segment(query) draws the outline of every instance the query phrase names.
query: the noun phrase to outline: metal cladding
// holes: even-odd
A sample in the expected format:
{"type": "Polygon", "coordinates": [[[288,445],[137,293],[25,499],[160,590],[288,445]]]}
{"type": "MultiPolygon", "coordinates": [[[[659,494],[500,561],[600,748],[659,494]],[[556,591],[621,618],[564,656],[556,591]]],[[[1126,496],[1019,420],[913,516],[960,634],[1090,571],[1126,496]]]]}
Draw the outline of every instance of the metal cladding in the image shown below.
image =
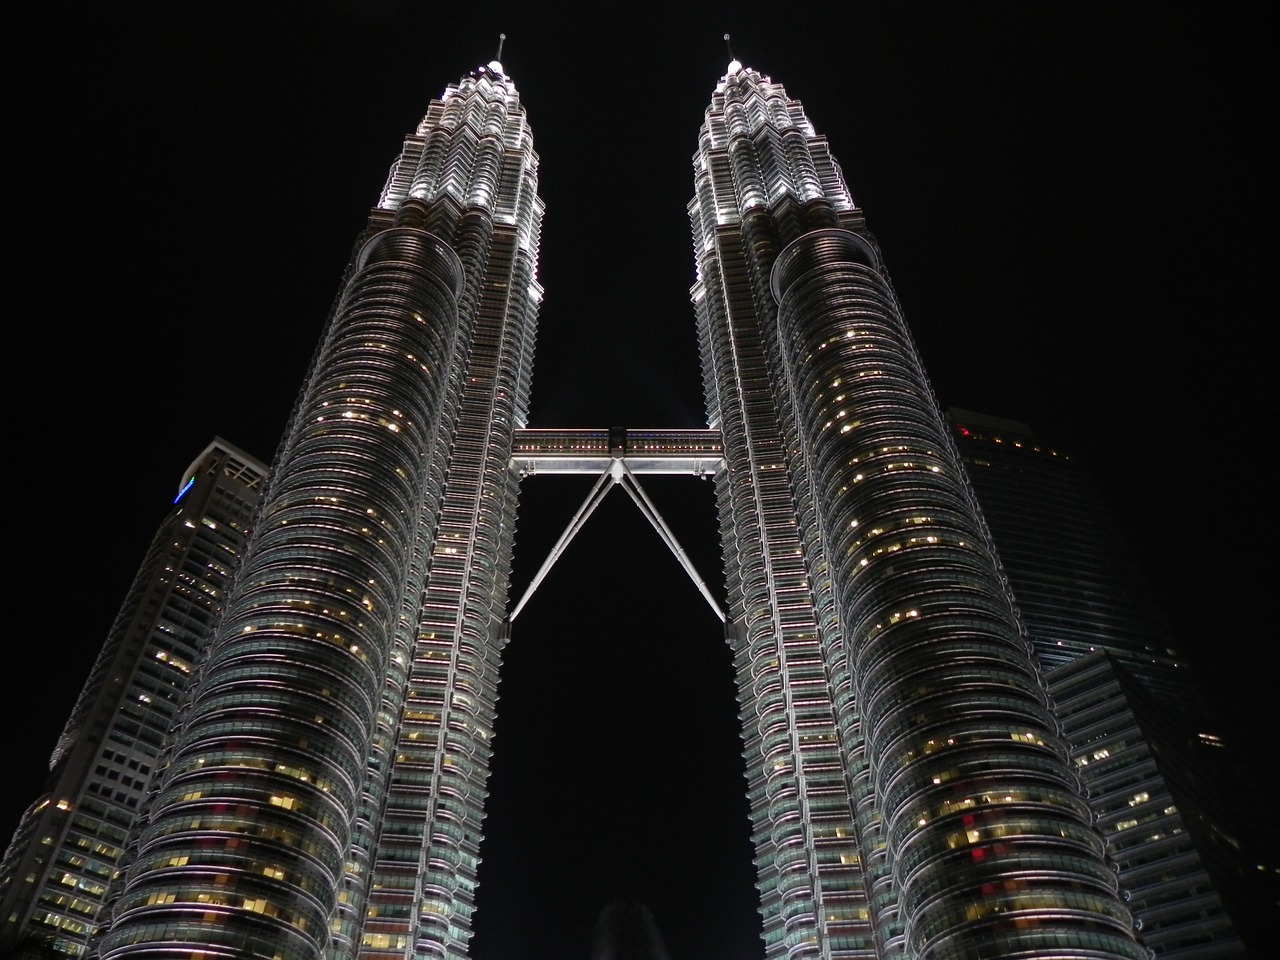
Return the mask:
{"type": "Polygon", "coordinates": [[[695,157],[695,197],[690,207],[698,274],[694,289],[711,423],[723,432],[727,468],[717,479],[756,849],[768,957],[1143,957],[1056,730],[1047,699],[939,408],[874,244],[826,146],[782,86],[734,62],[712,98],[695,157]]]}
{"type": "Polygon", "coordinates": [[[515,88],[495,62],[448,88],[407,142],[360,242],[282,444],[220,628],[210,643],[123,885],[95,948],[98,956],[317,958],[333,946],[340,954],[461,956],[467,942],[493,715],[517,488],[508,463],[513,434],[524,418],[540,289],[534,279],[541,214],[531,138],[515,88]]]}

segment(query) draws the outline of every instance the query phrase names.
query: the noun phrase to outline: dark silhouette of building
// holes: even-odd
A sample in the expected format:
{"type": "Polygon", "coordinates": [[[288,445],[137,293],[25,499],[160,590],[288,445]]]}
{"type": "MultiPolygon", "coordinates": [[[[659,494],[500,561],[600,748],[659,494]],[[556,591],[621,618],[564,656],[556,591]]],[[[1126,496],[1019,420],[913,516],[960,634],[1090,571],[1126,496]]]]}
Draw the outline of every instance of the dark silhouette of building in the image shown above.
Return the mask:
{"type": "Polygon", "coordinates": [[[1251,793],[1190,663],[1179,651],[1172,627],[1136,566],[1120,522],[1104,502],[1090,469],[1076,458],[1034,434],[1028,424],[954,408],[948,414],[957,443],[1014,594],[1027,634],[1055,701],[1055,708],[1098,825],[1140,928],[1141,941],[1162,957],[1235,958],[1247,947],[1261,957],[1275,917],[1274,844],[1267,836],[1268,818],[1251,809],[1251,793]]]}
{"type": "Polygon", "coordinates": [[[608,904],[601,910],[595,926],[590,960],[670,960],[670,956],[651,911],[644,903],[633,900],[618,900],[608,904]]]}

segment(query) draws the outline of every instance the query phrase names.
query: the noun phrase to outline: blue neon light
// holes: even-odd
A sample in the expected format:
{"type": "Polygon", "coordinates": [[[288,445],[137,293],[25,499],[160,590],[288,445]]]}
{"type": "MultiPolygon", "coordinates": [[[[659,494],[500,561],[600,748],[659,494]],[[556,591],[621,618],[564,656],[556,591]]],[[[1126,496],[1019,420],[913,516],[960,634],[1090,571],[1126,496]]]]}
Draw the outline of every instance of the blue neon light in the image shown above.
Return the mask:
{"type": "Polygon", "coordinates": [[[192,475],[179,491],[173,502],[175,504],[180,501],[183,497],[191,488],[194,484],[196,479],[195,475],[192,475]]]}

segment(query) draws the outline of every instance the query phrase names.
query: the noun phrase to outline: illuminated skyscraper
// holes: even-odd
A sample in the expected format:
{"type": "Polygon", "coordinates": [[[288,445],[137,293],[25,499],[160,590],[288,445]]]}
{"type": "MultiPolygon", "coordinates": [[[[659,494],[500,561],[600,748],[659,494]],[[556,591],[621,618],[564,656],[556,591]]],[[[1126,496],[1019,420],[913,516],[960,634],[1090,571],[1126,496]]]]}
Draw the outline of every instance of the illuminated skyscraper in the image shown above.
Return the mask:
{"type": "Polygon", "coordinates": [[[267,467],[219,438],[209,445],[182,475],[174,504],[155,535],[51,758],[49,779],[19,825],[0,869],[0,951],[22,938],[55,942],[60,953],[74,954],[82,950],[143,804],[166,737],[240,552],[267,467]]]}
{"type": "Polygon", "coordinates": [[[1143,958],[1054,720],[959,459],[870,234],[824,141],[778,83],[733,61],[715,91],[698,140],[692,220],[697,272],[693,293],[711,430],[635,436],[599,431],[523,431],[539,298],[535,269],[541,212],[531,135],[514,85],[495,61],[450,86],[407,140],[355,252],[278,453],[221,620],[211,637],[93,951],[104,959],[467,956],[520,477],[530,472],[601,470],[600,484],[621,484],[662,530],[634,475],[647,469],[714,473],[725,562],[727,635],[736,666],[767,958],[1143,958]]]}
{"type": "Polygon", "coordinates": [[[153,808],[96,949],[103,957],[215,955],[293,960],[334,952],[404,957],[408,948],[441,956],[463,956],[469,931],[519,481],[510,468],[513,435],[526,406],[540,288],[534,274],[543,205],[537,195],[537,161],[518,93],[496,61],[472,72],[435,102],[405,144],[352,255],[343,286],[282,440],[244,558],[153,797],[153,808]]]}
{"type": "Polygon", "coordinates": [[[800,104],[767,77],[734,62],[717,88],[700,133],[691,215],[698,272],[694,290],[710,423],[723,434],[726,465],[716,478],[734,650],[747,749],[747,767],[767,957],[1139,956],[1112,869],[1105,861],[963,470],[875,245],[823,139],[815,133],[800,104]]]}
{"type": "Polygon", "coordinates": [[[1140,929],[1142,941],[1160,957],[1234,960],[1244,955],[1243,935],[1262,926],[1268,929],[1256,941],[1260,949],[1270,941],[1269,924],[1258,922],[1269,910],[1258,883],[1248,875],[1257,868],[1241,856],[1241,840],[1226,828],[1223,816],[1224,787],[1212,775],[1215,771],[1181,729],[1182,713],[1159,701],[1112,656],[1100,650],[1059,667],[1046,675],[1072,756],[1087,785],[1090,802],[1140,929]]]}

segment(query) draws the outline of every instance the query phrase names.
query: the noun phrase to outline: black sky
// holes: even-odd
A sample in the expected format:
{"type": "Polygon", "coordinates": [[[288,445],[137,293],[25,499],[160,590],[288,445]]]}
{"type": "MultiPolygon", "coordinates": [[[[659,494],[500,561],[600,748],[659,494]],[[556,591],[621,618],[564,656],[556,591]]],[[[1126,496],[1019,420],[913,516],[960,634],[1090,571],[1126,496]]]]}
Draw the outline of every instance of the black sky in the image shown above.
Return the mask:
{"type": "MultiPolygon", "coordinates": [[[[1272,112],[1260,25],[1247,14],[1157,3],[923,3],[595,5],[557,16],[534,4],[314,3],[193,3],[147,14],[119,6],[48,4],[15,37],[28,65],[12,90],[9,138],[11,470],[14,556],[9,580],[18,621],[3,692],[17,737],[0,826],[6,835],[38,788],[42,765],[183,470],[216,434],[270,460],[356,237],[404,137],[447,84],[494,55],[499,32],[508,34],[503,59],[531,116],[546,206],[539,274],[544,287],[530,423],[534,426],[703,426],[692,307],[693,258],[686,211],[698,124],[726,64],[725,31],[738,58],[785,85],[828,140],[884,254],[941,403],[1017,419],[1092,466],[1237,742],[1275,755],[1259,726],[1275,673],[1271,572],[1274,410],[1268,258],[1274,192],[1262,145],[1272,112]]],[[[728,657],[714,618],[629,503],[616,493],[518,620],[504,678],[473,960],[585,960],[595,913],[614,895],[648,902],[676,960],[756,960],[758,948],[728,657]]],[[[526,484],[516,575],[521,587],[586,490],[541,477],[526,484]]],[[[710,485],[691,479],[653,489],[708,580],[718,579],[710,485]]]]}

